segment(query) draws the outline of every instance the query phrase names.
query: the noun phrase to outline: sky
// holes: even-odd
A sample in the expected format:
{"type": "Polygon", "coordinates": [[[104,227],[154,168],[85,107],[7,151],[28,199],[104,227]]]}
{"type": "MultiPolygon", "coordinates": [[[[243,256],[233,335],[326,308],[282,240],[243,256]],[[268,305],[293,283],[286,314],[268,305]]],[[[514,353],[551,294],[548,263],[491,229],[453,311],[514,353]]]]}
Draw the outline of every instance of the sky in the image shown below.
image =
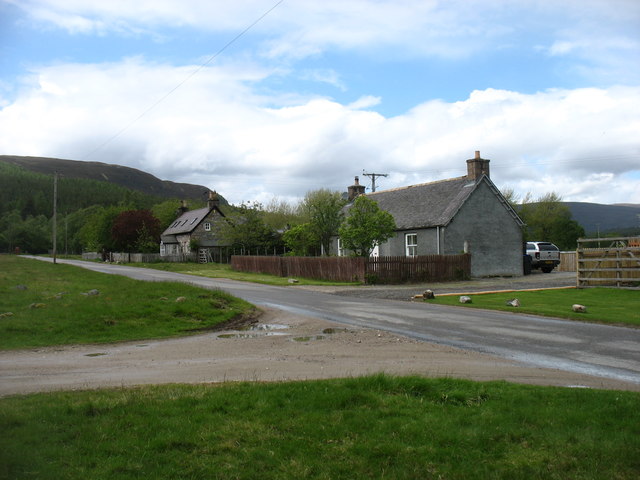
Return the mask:
{"type": "Polygon", "coordinates": [[[466,175],[466,162],[478,151],[490,161],[491,179],[502,191],[511,190],[518,199],[537,198],[553,191],[567,201],[640,204],[640,0],[297,0],[0,0],[0,154],[50,157],[124,165],[146,171],[162,179],[203,185],[220,193],[231,203],[284,201],[294,204],[308,192],[322,188],[344,192],[357,175],[370,192],[371,178],[363,173],[387,174],[376,179],[377,191],[466,175]]]}

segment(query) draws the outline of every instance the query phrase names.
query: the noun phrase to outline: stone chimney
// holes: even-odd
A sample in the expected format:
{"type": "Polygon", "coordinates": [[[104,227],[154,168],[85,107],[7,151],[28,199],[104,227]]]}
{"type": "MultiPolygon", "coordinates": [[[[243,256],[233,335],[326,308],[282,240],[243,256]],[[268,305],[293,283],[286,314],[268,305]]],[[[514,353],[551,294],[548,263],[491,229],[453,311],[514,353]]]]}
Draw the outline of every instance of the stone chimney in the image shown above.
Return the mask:
{"type": "Polygon", "coordinates": [[[176,211],[176,218],[180,217],[182,215],[188,211],[187,201],[183,200],[182,199],[181,204],[176,211]]]}
{"type": "Polygon", "coordinates": [[[353,201],[356,197],[365,193],[365,186],[359,184],[359,177],[355,175],[354,185],[348,187],[348,201],[353,201]]]}
{"type": "Polygon", "coordinates": [[[209,191],[208,201],[207,204],[210,211],[214,208],[219,207],[219,203],[220,203],[219,197],[216,191],[209,191]]]}
{"type": "Polygon", "coordinates": [[[483,174],[490,178],[489,165],[490,159],[482,159],[480,156],[480,151],[475,151],[475,158],[467,160],[467,176],[468,180],[475,181],[481,178],[483,174]]]}

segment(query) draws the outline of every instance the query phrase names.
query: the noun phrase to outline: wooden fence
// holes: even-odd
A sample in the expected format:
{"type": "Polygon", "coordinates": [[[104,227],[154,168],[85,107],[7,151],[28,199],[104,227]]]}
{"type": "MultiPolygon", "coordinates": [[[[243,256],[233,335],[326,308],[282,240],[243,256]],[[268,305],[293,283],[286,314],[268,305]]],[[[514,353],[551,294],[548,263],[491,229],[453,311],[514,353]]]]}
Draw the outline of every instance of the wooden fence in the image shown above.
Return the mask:
{"type": "Polygon", "coordinates": [[[185,262],[195,262],[198,256],[194,253],[187,254],[169,255],[162,256],[157,253],[138,253],[116,252],[107,252],[103,259],[103,254],[96,252],[85,252],[81,255],[83,260],[102,260],[110,262],[131,263],[143,263],[166,262],[178,263],[185,262]]]}
{"type": "Polygon", "coordinates": [[[265,256],[241,256],[233,255],[231,259],[231,265],[234,270],[257,273],[263,273],[286,277],[297,277],[342,282],[365,281],[365,258],[339,257],[292,257],[285,256],[281,257],[265,256]]]}
{"type": "Polygon", "coordinates": [[[577,287],[582,288],[602,286],[613,286],[619,288],[640,289],[640,240],[636,238],[624,237],[611,238],[579,239],[577,253],[577,287]]]}
{"type": "Polygon", "coordinates": [[[577,268],[576,259],[576,251],[561,251],[560,254],[560,263],[557,268],[557,271],[566,272],[576,272],[577,268]]]}
{"type": "Polygon", "coordinates": [[[435,255],[412,257],[372,257],[368,258],[356,257],[291,257],[233,256],[231,260],[232,268],[242,271],[271,274],[286,277],[296,277],[345,282],[359,281],[367,283],[391,284],[432,281],[446,281],[470,278],[470,254],[460,255],[435,255]]]}

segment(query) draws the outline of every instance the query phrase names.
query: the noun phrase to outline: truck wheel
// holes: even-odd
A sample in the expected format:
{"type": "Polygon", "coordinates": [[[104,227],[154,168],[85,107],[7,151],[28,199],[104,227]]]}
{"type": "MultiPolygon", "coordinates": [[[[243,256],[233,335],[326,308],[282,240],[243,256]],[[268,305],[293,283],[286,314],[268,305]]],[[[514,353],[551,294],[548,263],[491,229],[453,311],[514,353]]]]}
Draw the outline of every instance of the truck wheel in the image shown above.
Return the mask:
{"type": "Polygon", "coordinates": [[[550,273],[553,269],[553,267],[543,267],[541,268],[542,272],[546,273],[550,273]]]}

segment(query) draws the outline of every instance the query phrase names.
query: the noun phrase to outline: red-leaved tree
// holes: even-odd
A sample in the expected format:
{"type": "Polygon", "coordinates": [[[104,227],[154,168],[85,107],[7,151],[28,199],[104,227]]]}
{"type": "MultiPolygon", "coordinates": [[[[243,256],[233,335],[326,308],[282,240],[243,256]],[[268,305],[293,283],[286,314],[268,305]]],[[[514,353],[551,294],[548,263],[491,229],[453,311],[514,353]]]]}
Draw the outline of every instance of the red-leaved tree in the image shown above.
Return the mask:
{"type": "Polygon", "coordinates": [[[115,248],[124,251],[153,252],[158,249],[160,234],[160,221],[148,210],[130,210],[120,213],[114,220],[111,232],[115,248]]]}

